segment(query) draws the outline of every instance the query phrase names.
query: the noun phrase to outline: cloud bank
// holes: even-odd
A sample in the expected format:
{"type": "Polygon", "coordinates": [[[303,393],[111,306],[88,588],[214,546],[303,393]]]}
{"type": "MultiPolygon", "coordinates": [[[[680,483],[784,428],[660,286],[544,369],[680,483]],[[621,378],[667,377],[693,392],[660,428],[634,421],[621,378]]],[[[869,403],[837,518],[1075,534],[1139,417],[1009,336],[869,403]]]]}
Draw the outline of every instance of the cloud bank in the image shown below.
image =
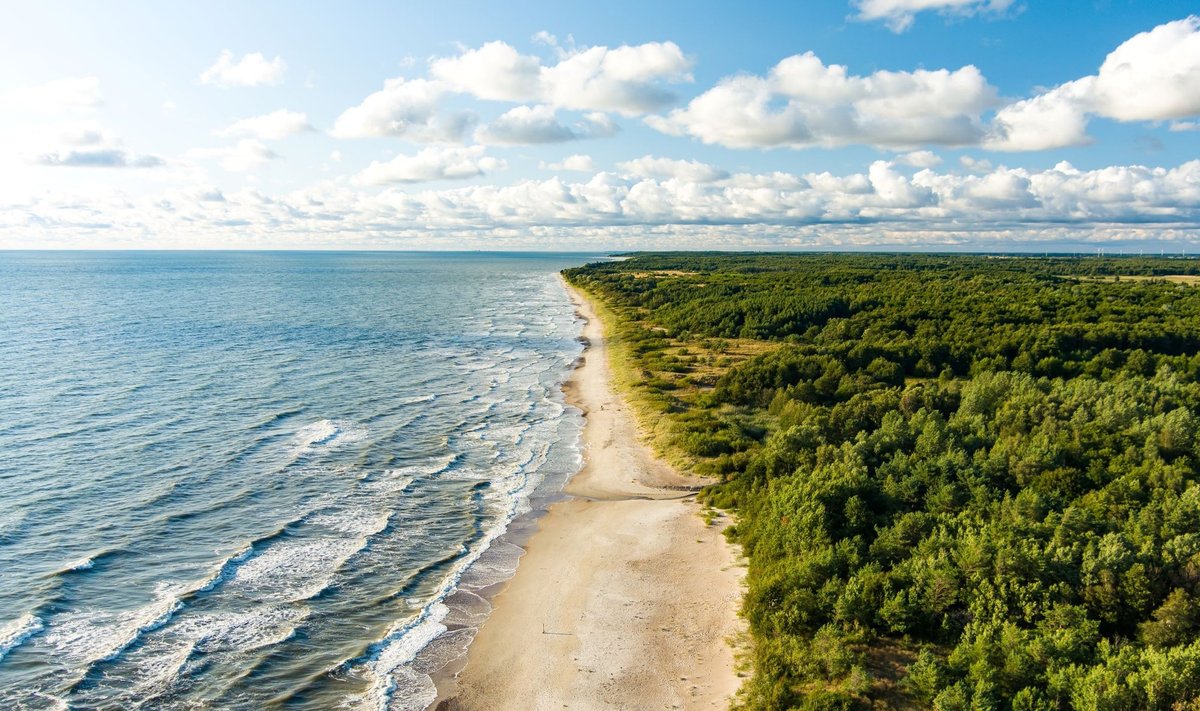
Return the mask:
{"type": "MultiPolygon", "coordinates": [[[[912,240],[931,246],[992,239],[1106,241],[1118,239],[1196,240],[1194,226],[1200,218],[1200,159],[1171,168],[1130,165],[1083,171],[1063,162],[1039,171],[1000,167],[976,174],[904,169],[889,161],[877,161],[859,173],[738,173],[726,175],[704,164],[646,156],[622,166],[622,173],[598,172],[578,180],[524,180],[505,186],[483,184],[415,191],[392,187],[369,193],[335,181],[274,198],[249,189],[215,199],[212,191],[176,191],[142,199],[30,197],[0,205],[0,240],[18,245],[68,232],[87,233],[89,224],[112,224],[114,233],[141,235],[150,240],[177,234],[203,235],[214,244],[241,241],[253,247],[370,243],[379,246],[462,247],[465,239],[482,246],[540,248],[618,248],[636,237],[639,245],[671,248],[900,245],[912,240]]],[[[432,179],[464,179],[504,167],[480,146],[465,148],[430,148],[373,165],[359,176],[359,182],[389,186],[432,179]]]]}

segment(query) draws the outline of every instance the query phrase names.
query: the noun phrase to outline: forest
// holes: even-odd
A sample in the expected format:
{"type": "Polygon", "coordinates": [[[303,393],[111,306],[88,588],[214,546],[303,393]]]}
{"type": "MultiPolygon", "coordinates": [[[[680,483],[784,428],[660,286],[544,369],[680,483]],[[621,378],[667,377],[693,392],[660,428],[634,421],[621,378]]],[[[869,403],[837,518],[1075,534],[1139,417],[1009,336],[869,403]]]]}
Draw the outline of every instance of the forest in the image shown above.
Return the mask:
{"type": "Polygon", "coordinates": [[[681,466],[719,481],[701,492],[705,504],[735,512],[730,534],[748,556],[747,589],[743,610],[751,631],[750,677],[738,704],[752,710],[930,708],[946,711],[972,709],[1200,709],[1200,283],[1200,261],[1185,258],[864,254],[634,254],[563,272],[566,279],[602,304],[619,383],[627,390],[656,447],[681,466]]]}

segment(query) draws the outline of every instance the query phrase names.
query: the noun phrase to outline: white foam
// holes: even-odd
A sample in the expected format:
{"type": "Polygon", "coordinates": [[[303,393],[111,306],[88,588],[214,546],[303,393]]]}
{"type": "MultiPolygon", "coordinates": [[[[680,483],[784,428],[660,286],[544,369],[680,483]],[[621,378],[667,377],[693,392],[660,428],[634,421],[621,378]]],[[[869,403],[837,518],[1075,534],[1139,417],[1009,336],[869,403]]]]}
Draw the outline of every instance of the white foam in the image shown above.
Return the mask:
{"type": "MultiPolygon", "coordinates": [[[[414,704],[426,697],[421,692],[423,675],[401,668],[413,661],[422,649],[447,629],[442,622],[449,613],[448,607],[439,601],[426,608],[416,619],[409,620],[390,630],[378,652],[366,665],[364,669],[372,680],[371,688],[361,697],[348,699],[345,706],[352,708],[373,708],[382,711],[401,709],[418,711],[425,707],[414,704]],[[402,677],[410,677],[404,685],[398,683],[402,677]]],[[[425,705],[434,699],[427,699],[425,705]]]]}
{"type": "Polygon", "coordinates": [[[182,605],[178,596],[179,590],[165,584],[159,584],[153,601],[139,608],[119,612],[84,610],[66,612],[52,620],[42,639],[64,658],[74,661],[83,668],[116,658],[142,635],[163,626],[182,605]]]}
{"type": "Polygon", "coordinates": [[[402,466],[387,470],[383,473],[383,478],[399,479],[409,477],[418,477],[422,478],[434,475],[444,471],[449,468],[461,457],[460,453],[455,452],[432,458],[428,461],[418,464],[402,466]]]}
{"type": "Polygon", "coordinates": [[[352,422],[347,421],[323,419],[300,428],[293,437],[293,456],[299,457],[361,441],[366,437],[366,430],[352,422]]]}
{"type": "Polygon", "coordinates": [[[250,611],[238,613],[222,612],[207,614],[189,614],[185,611],[174,619],[168,634],[148,636],[144,644],[123,659],[129,665],[117,688],[118,698],[125,699],[135,708],[157,695],[170,692],[193,660],[194,653],[244,653],[283,642],[293,636],[297,625],[312,613],[308,607],[280,606],[257,606],[250,611]]]}
{"type": "Polygon", "coordinates": [[[218,564],[208,578],[202,581],[196,589],[200,592],[208,592],[227,579],[232,569],[250,557],[254,550],[253,544],[246,543],[239,550],[229,556],[218,564]]]}
{"type": "Polygon", "coordinates": [[[396,476],[388,476],[384,478],[375,479],[364,483],[364,489],[371,492],[381,494],[399,493],[408,488],[414,481],[414,477],[396,476]]]}
{"type": "Polygon", "coordinates": [[[32,613],[26,613],[21,617],[0,626],[0,662],[12,650],[19,646],[25,641],[44,628],[42,620],[32,613]]]}
{"type": "MultiPolygon", "coordinates": [[[[178,679],[189,660],[194,648],[190,640],[173,639],[169,641],[151,638],[145,645],[130,653],[128,677],[122,677],[113,685],[117,690],[118,698],[129,706],[139,708],[148,700],[168,691],[178,679]]],[[[116,707],[116,699],[109,699],[109,705],[116,707]]]]}
{"type": "Polygon", "coordinates": [[[276,542],[258,555],[248,560],[238,568],[230,584],[235,585],[263,600],[282,601],[300,601],[310,599],[326,589],[343,563],[366,545],[366,538],[323,538],[303,540],[288,540],[276,542]]]}
{"type": "Polygon", "coordinates": [[[15,710],[20,711],[36,709],[40,711],[69,711],[70,705],[62,698],[38,689],[22,689],[16,691],[15,710]]]}
{"type": "MultiPolygon", "coordinates": [[[[406,685],[403,695],[397,693],[397,678],[402,675],[414,679],[429,678],[407,667],[421,650],[448,629],[443,622],[451,611],[445,602],[457,589],[463,577],[487,552],[494,541],[504,532],[516,509],[516,502],[510,499],[507,513],[492,527],[484,531],[481,539],[475,547],[464,550],[465,555],[454,565],[416,618],[405,619],[394,624],[373,648],[377,650],[361,665],[362,672],[374,680],[365,698],[360,698],[357,704],[351,700],[347,703],[355,708],[365,703],[381,711],[400,708],[409,709],[404,699],[424,697],[419,695],[413,696],[406,685]]],[[[418,711],[425,706],[412,706],[413,711],[418,711]]]]}
{"type": "Polygon", "coordinates": [[[95,562],[92,557],[88,556],[75,561],[64,566],[59,572],[70,572],[86,570],[93,568],[95,562]]]}
{"type": "Polygon", "coordinates": [[[346,510],[323,511],[310,517],[309,522],[315,525],[319,525],[331,530],[351,536],[368,538],[383,531],[387,527],[390,517],[388,513],[369,508],[358,508],[346,510]]]}
{"type": "Polygon", "coordinates": [[[246,613],[222,613],[198,616],[194,619],[180,622],[178,633],[194,639],[198,649],[208,653],[223,651],[245,652],[280,643],[292,637],[297,626],[310,616],[312,610],[306,607],[280,606],[263,606],[246,613]]]}
{"type": "Polygon", "coordinates": [[[433,401],[437,396],[433,394],[425,394],[427,395],[417,396],[400,400],[398,404],[405,405],[424,403],[433,401]]]}

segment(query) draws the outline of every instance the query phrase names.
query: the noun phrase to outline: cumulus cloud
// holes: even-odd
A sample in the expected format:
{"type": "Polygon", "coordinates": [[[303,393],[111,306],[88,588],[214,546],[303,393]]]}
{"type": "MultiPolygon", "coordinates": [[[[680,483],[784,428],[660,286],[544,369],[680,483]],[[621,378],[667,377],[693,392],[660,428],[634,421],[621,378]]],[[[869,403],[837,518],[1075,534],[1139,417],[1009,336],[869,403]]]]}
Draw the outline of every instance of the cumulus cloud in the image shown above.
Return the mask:
{"type": "Polygon", "coordinates": [[[931,151],[925,150],[904,153],[896,158],[897,162],[906,165],[919,168],[932,168],[942,163],[941,157],[931,151]]]}
{"type": "Polygon", "coordinates": [[[693,160],[680,160],[646,155],[636,159],[616,164],[620,170],[630,175],[647,178],[674,179],[694,183],[708,183],[729,177],[729,173],[704,163],[693,160]]]}
{"type": "Polygon", "coordinates": [[[57,80],[34,86],[15,89],[0,96],[0,105],[5,111],[50,114],[61,113],[67,111],[92,110],[105,104],[100,89],[99,79],[95,77],[80,77],[57,80]]]}
{"type": "Polygon", "coordinates": [[[277,140],[288,136],[315,130],[304,113],[281,109],[266,114],[238,120],[229,126],[216,132],[217,135],[227,137],[250,136],[264,140],[277,140]]]}
{"type": "Polygon", "coordinates": [[[459,140],[476,121],[474,114],[465,112],[442,114],[439,109],[439,101],[448,91],[442,83],[423,79],[406,80],[402,78],[394,78],[386,81],[383,89],[370,95],[359,104],[344,111],[337,119],[331,132],[337,138],[356,138],[378,136],[398,136],[418,141],[451,142],[459,140]]]}
{"type": "Polygon", "coordinates": [[[574,154],[564,158],[560,161],[551,163],[541,162],[539,168],[560,171],[585,172],[594,172],[596,168],[592,156],[581,154],[574,154]]]}
{"type": "Polygon", "coordinates": [[[561,108],[590,111],[608,111],[629,115],[658,110],[674,102],[676,97],[664,84],[690,81],[691,62],[674,42],[656,42],[612,48],[601,46],[563,51],[556,63],[547,66],[536,56],[522,54],[505,42],[493,41],[455,56],[435,59],[430,64],[430,75],[453,91],[489,100],[539,103],[561,108]]]}
{"type": "Polygon", "coordinates": [[[601,112],[590,113],[581,121],[569,126],[560,122],[554,107],[543,105],[533,106],[518,106],[506,112],[490,123],[477,129],[474,135],[478,142],[493,144],[542,144],[611,136],[619,129],[612,120],[601,112]]]}
{"type": "Polygon", "coordinates": [[[984,146],[996,150],[1038,150],[1088,143],[1087,127],[1089,116],[1095,115],[1124,122],[1177,120],[1200,115],[1200,17],[1192,17],[1164,24],[1130,38],[1109,54],[1096,74],[1067,82],[1031,98],[1019,101],[998,111],[984,146]]]}
{"type": "Polygon", "coordinates": [[[456,91],[471,94],[481,99],[518,102],[522,101],[539,100],[541,92],[541,73],[543,69],[540,58],[530,55],[522,55],[513,46],[501,41],[491,41],[476,49],[468,50],[457,56],[435,59],[430,66],[431,75],[456,91]]]}
{"type": "Polygon", "coordinates": [[[853,0],[853,4],[859,11],[855,19],[866,21],[882,20],[894,32],[898,33],[906,31],[914,24],[916,13],[932,10],[945,15],[969,16],[982,13],[1002,14],[1013,5],[1013,0],[853,0]]]}
{"type": "Polygon", "coordinates": [[[1065,84],[1037,96],[1016,102],[999,110],[993,119],[989,134],[982,144],[986,149],[1005,151],[1033,151],[1085,144],[1089,142],[1086,110],[1089,103],[1090,80],[1080,80],[1065,84]]]}
{"type": "Polygon", "coordinates": [[[278,158],[278,154],[256,139],[242,139],[232,146],[194,149],[188,152],[188,156],[194,158],[216,160],[226,170],[232,172],[247,172],[255,170],[269,162],[278,158]]]}
{"type": "Polygon", "coordinates": [[[1180,119],[1200,114],[1200,17],[1192,16],[1185,19],[1164,24],[1130,38],[1107,56],[1090,88],[1091,100],[1095,113],[1121,121],[1180,119]]]}
{"type": "Polygon", "coordinates": [[[892,147],[904,147],[931,144],[954,146],[975,144],[984,134],[980,115],[997,103],[996,91],[973,65],[954,70],[879,71],[867,76],[852,76],[843,65],[826,65],[811,52],[789,57],[777,64],[766,77],[743,75],[727,78],[668,116],[649,116],[647,123],[666,134],[694,136],[704,142],[738,148],[789,146],[796,147],[859,144],[892,147]]]}
{"type": "Polygon", "coordinates": [[[427,147],[412,155],[399,155],[387,162],[374,162],[355,177],[355,182],[362,185],[380,185],[396,183],[411,183],[441,180],[457,180],[471,178],[505,168],[504,161],[486,155],[484,146],[476,145],[467,147],[427,147]]]}
{"type": "Polygon", "coordinates": [[[202,72],[199,78],[199,83],[224,88],[275,85],[282,82],[286,69],[286,64],[280,56],[268,61],[263,54],[255,52],[246,54],[236,61],[231,50],[223,50],[214,64],[202,72]]]}
{"type": "Polygon", "coordinates": [[[960,164],[966,169],[971,172],[978,173],[983,173],[992,170],[993,164],[988,159],[977,159],[971,156],[964,155],[960,157],[960,164]]]}

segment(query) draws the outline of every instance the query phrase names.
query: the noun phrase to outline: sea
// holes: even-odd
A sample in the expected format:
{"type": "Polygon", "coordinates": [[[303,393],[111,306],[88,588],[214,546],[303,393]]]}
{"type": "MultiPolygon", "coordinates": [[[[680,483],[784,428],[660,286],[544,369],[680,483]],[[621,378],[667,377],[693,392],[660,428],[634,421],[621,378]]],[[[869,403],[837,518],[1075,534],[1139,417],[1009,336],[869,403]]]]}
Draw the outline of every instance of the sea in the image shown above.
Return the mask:
{"type": "Polygon", "coordinates": [[[513,573],[522,552],[516,524],[534,517],[581,465],[581,414],[564,402],[561,385],[582,352],[581,323],[556,272],[594,259],[588,255],[463,253],[179,252],[0,252],[0,709],[423,709],[435,699],[435,678],[460,660],[490,608],[488,596],[513,573]]]}

